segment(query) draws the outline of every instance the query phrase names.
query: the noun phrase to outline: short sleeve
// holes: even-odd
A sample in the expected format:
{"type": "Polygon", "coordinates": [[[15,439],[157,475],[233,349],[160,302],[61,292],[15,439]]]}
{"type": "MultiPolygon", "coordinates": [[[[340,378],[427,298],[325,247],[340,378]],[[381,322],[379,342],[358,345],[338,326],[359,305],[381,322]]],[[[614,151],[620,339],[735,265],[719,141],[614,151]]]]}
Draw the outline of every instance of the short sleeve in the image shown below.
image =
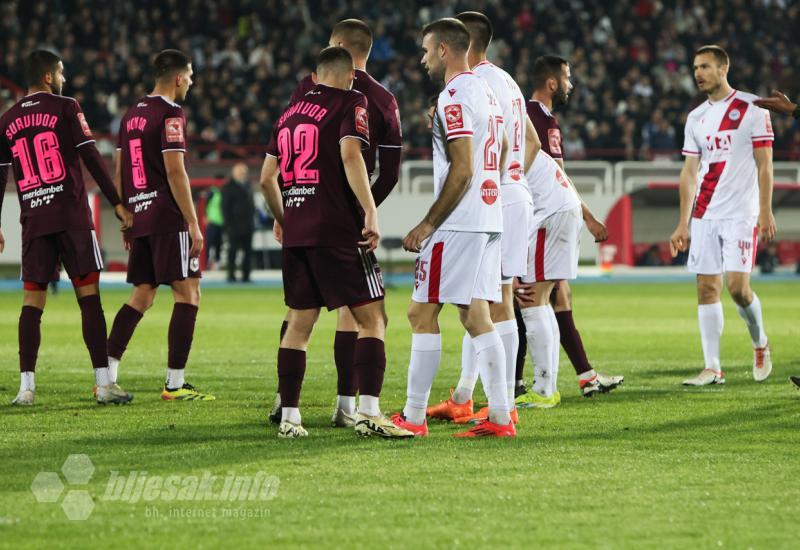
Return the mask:
{"type": "Polygon", "coordinates": [[[89,125],[77,101],[74,100],[67,103],[65,111],[65,115],[66,128],[76,148],[86,144],[95,142],[89,125]]]}
{"type": "Polygon", "coordinates": [[[687,119],[684,132],[685,135],[682,150],[682,156],[700,156],[701,150],[694,136],[692,126],[690,119],[687,119]]]}
{"type": "Polygon", "coordinates": [[[182,109],[178,107],[169,112],[164,120],[160,131],[161,135],[161,152],[174,151],[186,152],[186,120],[182,109]]]}
{"type": "Polygon", "coordinates": [[[437,111],[446,135],[447,141],[463,137],[471,137],[473,134],[473,115],[471,107],[460,98],[454,98],[455,94],[450,90],[446,90],[446,93],[441,94],[437,103],[437,111]]]}
{"type": "Polygon", "coordinates": [[[760,108],[755,108],[752,119],[751,132],[751,136],[753,148],[764,147],[771,147],[774,140],[774,132],[772,127],[770,114],[767,110],[760,108]]]}
{"type": "Polygon", "coordinates": [[[385,125],[384,125],[385,131],[379,142],[379,147],[402,147],[402,129],[399,108],[396,100],[393,98],[383,113],[385,125]]]}
{"type": "Polygon", "coordinates": [[[349,137],[357,138],[363,141],[363,147],[369,147],[369,131],[368,103],[365,95],[359,93],[353,100],[348,103],[342,118],[339,131],[339,141],[349,137]]]}
{"type": "Polygon", "coordinates": [[[546,142],[547,152],[553,159],[563,159],[562,144],[562,134],[558,123],[554,117],[548,117],[548,126],[546,129],[546,142]]]}

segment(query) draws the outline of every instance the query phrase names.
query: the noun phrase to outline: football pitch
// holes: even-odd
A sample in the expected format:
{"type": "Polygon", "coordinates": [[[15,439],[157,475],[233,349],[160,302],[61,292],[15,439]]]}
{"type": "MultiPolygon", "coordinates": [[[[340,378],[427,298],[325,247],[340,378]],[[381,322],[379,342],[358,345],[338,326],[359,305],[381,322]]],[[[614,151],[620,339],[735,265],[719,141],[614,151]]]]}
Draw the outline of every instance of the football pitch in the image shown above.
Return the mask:
{"type": "MultiPolygon", "coordinates": [[[[323,314],[312,340],[301,405],[309,439],[280,441],[265,419],[275,391],[278,332],[284,311],[280,289],[259,288],[205,289],[186,380],[218,397],[214,402],[167,403],[160,400],[171,299],[165,288],[142,322],[120,367],[120,385],[136,394],[131,406],[97,406],[90,397],[93,377],[81,334],[79,310],[69,289],[50,299],[42,321],[42,341],[37,372],[37,405],[27,409],[8,406],[18,389],[17,322],[21,293],[0,292],[0,547],[259,547],[282,546],[333,547],[671,547],[796,548],[800,500],[800,396],[787,384],[787,375],[800,373],[800,286],[798,282],[757,282],[775,365],[772,377],[760,385],[751,380],[752,353],[746,329],[726,295],[722,356],[728,384],[698,389],[683,388],[679,381],[698,372],[702,363],[693,284],[575,284],[575,318],[594,366],[605,373],[626,375],[624,387],[591,400],[580,397],[573,370],[562,352],[559,386],[563,405],[553,410],[522,410],[517,439],[459,440],[449,437],[456,427],[432,422],[430,438],[407,441],[361,440],[350,430],[329,428],[336,390],[332,350],[335,316],[323,314]],[[261,490],[224,491],[239,476],[261,490]],[[198,481],[214,490],[192,490],[198,481]]],[[[387,414],[404,404],[410,333],[405,316],[410,288],[390,289],[386,379],[381,400],[387,414]]],[[[443,358],[430,401],[437,402],[458,379],[461,333],[453,308],[442,313],[443,358]]],[[[102,296],[109,325],[128,291],[107,289],[102,296]]]]}

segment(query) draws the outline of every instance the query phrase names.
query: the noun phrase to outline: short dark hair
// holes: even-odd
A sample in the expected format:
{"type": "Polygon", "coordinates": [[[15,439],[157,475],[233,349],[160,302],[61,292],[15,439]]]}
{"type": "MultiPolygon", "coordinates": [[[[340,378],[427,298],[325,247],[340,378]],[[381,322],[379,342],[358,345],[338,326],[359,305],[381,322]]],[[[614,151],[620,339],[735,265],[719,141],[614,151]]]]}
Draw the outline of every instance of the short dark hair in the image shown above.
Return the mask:
{"type": "Polygon", "coordinates": [[[58,63],[61,62],[61,58],[53,52],[46,50],[35,50],[28,55],[25,61],[24,71],[26,82],[29,87],[40,84],[45,74],[56,71],[58,63]]]}
{"type": "Polygon", "coordinates": [[[532,77],[533,85],[534,89],[540,89],[545,85],[548,79],[553,78],[560,79],[564,65],[568,65],[568,61],[564,58],[559,56],[550,54],[542,56],[536,59],[533,66],[532,77]]]}
{"type": "Polygon", "coordinates": [[[706,53],[711,54],[720,65],[730,65],[730,59],[728,53],[721,47],[717,45],[704,45],[695,52],[695,56],[706,53]]]}
{"type": "Polygon", "coordinates": [[[461,52],[465,52],[469,49],[470,39],[470,35],[464,23],[454,18],[442,18],[425,26],[422,31],[422,36],[424,37],[429,34],[434,34],[439,41],[446,44],[455,51],[461,52]]]}
{"type": "Polygon", "coordinates": [[[181,51],[174,49],[167,49],[160,52],[155,58],[153,63],[154,75],[156,80],[160,80],[174,76],[177,73],[185,70],[191,63],[191,58],[181,51]]]}
{"type": "Polygon", "coordinates": [[[360,55],[368,55],[371,49],[373,40],[373,35],[369,26],[363,21],[356,19],[346,19],[337,23],[332,29],[331,36],[340,38],[347,48],[353,52],[360,55]]]}
{"type": "Polygon", "coordinates": [[[491,22],[488,17],[481,13],[473,11],[467,11],[456,15],[455,18],[464,23],[468,30],[473,45],[482,52],[487,49],[493,37],[493,28],[491,22]]]}
{"type": "Polygon", "coordinates": [[[339,71],[352,70],[354,65],[352,55],[345,48],[336,46],[332,46],[322,49],[317,57],[316,72],[327,70],[339,71]]]}

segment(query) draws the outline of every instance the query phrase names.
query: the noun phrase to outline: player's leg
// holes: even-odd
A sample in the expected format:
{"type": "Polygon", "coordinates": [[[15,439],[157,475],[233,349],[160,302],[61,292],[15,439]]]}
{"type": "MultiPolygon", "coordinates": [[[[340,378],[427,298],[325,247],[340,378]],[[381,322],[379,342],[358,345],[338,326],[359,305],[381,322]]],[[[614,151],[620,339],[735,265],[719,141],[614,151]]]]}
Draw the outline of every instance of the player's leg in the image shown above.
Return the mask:
{"type": "Polygon", "coordinates": [[[291,438],[304,437],[309,434],[301,425],[302,420],[299,407],[300,395],[306,367],[306,352],[313,328],[319,316],[319,307],[303,309],[294,309],[290,308],[287,314],[287,329],[278,352],[277,363],[279,391],[281,399],[281,421],[278,432],[278,438],[291,438]]]}
{"type": "Polygon", "coordinates": [[[175,300],[168,330],[168,360],[165,385],[161,395],[163,400],[214,400],[215,396],[197,391],[191,384],[185,382],[185,368],[191,349],[198,311],[201,297],[200,284],[200,279],[196,277],[188,277],[184,279],[172,281],[171,285],[173,296],[175,300]]]}
{"type": "Polygon", "coordinates": [[[24,281],[23,301],[18,326],[20,386],[17,396],[12,402],[13,405],[33,405],[35,400],[35,370],[41,339],[41,318],[46,302],[48,282],[38,283],[30,281],[24,281]]]}
{"type": "Polygon", "coordinates": [[[558,327],[552,307],[549,302],[549,297],[554,285],[554,281],[541,281],[533,283],[531,299],[522,306],[521,312],[526,328],[526,338],[530,355],[534,365],[534,380],[531,392],[517,399],[517,405],[521,407],[530,407],[549,408],[557,405],[556,391],[554,381],[557,377],[558,349],[558,327]]]}
{"type": "Polygon", "coordinates": [[[353,427],[355,423],[356,405],[356,394],[358,390],[358,374],[354,362],[356,351],[356,345],[359,335],[359,327],[353,314],[348,307],[343,307],[336,310],[337,314],[337,324],[334,342],[334,358],[337,374],[337,401],[336,408],[332,417],[332,424],[336,427],[353,427]]]}
{"type": "Polygon", "coordinates": [[[227,264],[227,282],[236,282],[236,260],[239,247],[239,237],[232,234],[228,234],[227,264]]]}
{"type": "Polygon", "coordinates": [[[527,389],[524,383],[524,369],[527,357],[527,345],[525,325],[521,315],[521,311],[518,304],[514,302],[514,311],[517,328],[518,338],[519,343],[516,361],[516,367],[515,378],[516,382],[515,391],[515,399],[527,393],[527,389]]]}

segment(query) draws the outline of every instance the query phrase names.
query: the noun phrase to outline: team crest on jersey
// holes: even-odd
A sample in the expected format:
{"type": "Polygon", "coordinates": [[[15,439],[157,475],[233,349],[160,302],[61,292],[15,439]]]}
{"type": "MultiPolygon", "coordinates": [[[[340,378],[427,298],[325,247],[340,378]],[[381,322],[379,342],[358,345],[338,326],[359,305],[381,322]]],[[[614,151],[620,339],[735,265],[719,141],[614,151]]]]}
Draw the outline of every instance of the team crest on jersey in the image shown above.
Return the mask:
{"type": "Polygon", "coordinates": [[[508,171],[511,177],[514,181],[518,181],[521,179],[523,171],[521,165],[516,161],[512,161],[508,167],[508,171]]]}
{"type": "Polygon", "coordinates": [[[548,143],[551,153],[556,154],[561,154],[561,138],[560,129],[556,128],[548,129],[548,143]]]}
{"type": "Polygon", "coordinates": [[[489,205],[494,204],[497,200],[499,196],[499,191],[497,185],[491,180],[485,180],[481,186],[481,198],[483,202],[489,205]]]}
{"type": "Polygon", "coordinates": [[[83,132],[86,137],[92,137],[91,129],[83,113],[79,112],[77,115],[79,122],[83,132]]]}
{"type": "Polygon", "coordinates": [[[464,128],[462,108],[461,104],[445,105],[444,112],[448,131],[464,128]]]}
{"type": "Polygon", "coordinates": [[[360,133],[369,139],[369,133],[368,114],[367,109],[357,106],[355,109],[355,116],[356,130],[360,133]]]}
{"type": "Polygon", "coordinates": [[[177,142],[179,143],[184,141],[183,128],[183,122],[180,117],[166,119],[165,123],[166,141],[169,142],[177,142]]]}
{"type": "Polygon", "coordinates": [[[737,109],[734,109],[729,112],[728,117],[730,120],[735,121],[739,120],[741,117],[741,111],[737,109]]]}

